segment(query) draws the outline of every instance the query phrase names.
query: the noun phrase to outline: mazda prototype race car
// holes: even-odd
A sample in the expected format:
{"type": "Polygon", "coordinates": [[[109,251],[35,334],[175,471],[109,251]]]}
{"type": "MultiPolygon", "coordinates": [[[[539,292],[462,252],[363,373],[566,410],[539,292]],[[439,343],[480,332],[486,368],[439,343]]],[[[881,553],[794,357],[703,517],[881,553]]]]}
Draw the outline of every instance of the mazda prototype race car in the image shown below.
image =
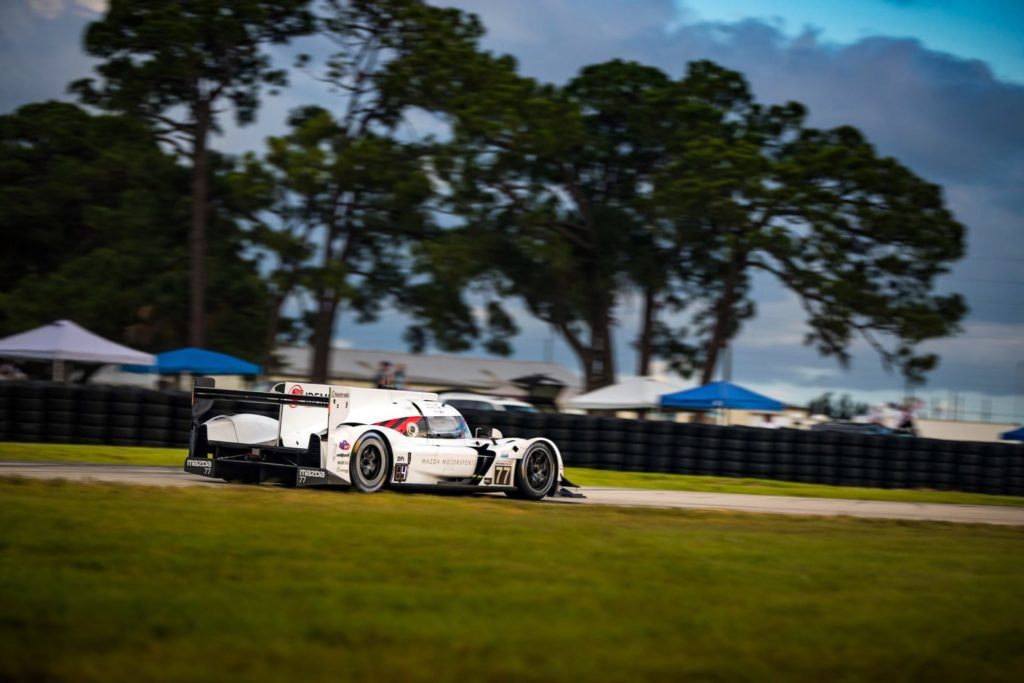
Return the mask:
{"type": "Polygon", "coordinates": [[[252,482],[274,481],[296,486],[343,486],[371,493],[387,487],[472,492],[503,492],[512,497],[536,500],[559,493],[559,486],[574,486],[564,478],[562,460],[557,446],[548,439],[503,438],[498,429],[474,436],[459,411],[438,401],[434,393],[283,382],[267,393],[216,389],[211,378],[197,378],[193,389],[192,428],[189,450],[184,469],[191,473],[232,481],[252,482]],[[217,400],[275,406],[278,418],[256,413],[222,414],[203,420],[217,400]]]}

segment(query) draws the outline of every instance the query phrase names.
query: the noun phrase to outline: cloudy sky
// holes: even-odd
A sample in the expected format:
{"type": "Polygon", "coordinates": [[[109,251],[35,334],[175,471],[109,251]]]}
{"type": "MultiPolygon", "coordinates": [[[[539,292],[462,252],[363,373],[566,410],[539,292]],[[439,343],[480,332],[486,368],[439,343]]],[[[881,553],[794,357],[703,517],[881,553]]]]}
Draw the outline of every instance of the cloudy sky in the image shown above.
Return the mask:
{"type": "MultiPolygon", "coordinates": [[[[615,58],[639,60],[679,77],[690,59],[711,59],[747,75],[759,100],[768,103],[797,100],[809,106],[812,126],[851,124],[863,130],[883,154],[895,156],[926,178],[944,186],[949,205],[969,230],[968,256],[941,283],[942,290],[963,292],[972,310],[961,335],[929,346],[942,355],[942,365],[921,393],[930,401],[947,401],[955,390],[975,417],[989,404],[991,414],[1010,420],[1024,408],[1017,396],[1024,384],[1024,139],[1024,5],[1020,0],[775,0],[450,0],[446,3],[480,14],[488,30],[485,47],[517,56],[524,73],[555,83],[564,82],[583,65],[615,58]]],[[[733,379],[796,403],[825,390],[846,391],[866,400],[896,400],[903,394],[900,380],[884,372],[875,356],[862,347],[847,372],[802,346],[802,315],[794,299],[768,281],[758,282],[759,319],[748,325],[734,347],[733,379]]],[[[82,28],[103,6],[102,0],[0,0],[0,114],[30,101],[64,97],[65,83],[88,73],[91,65],[78,48],[82,28]]],[[[266,102],[256,126],[228,131],[216,146],[231,153],[260,147],[265,136],[282,130],[285,113],[299,102],[333,102],[314,81],[299,73],[284,96],[266,102]]],[[[355,327],[343,316],[337,332],[340,340],[360,347],[401,349],[402,317],[396,314],[376,325],[355,327]]],[[[619,361],[622,373],[632,372],[636,361],[630,344],[636,333],[638,309],[628,300],[620,308],[619,361]]],[[[543,325],[522,316],[516,356],[539,359],[545,355],[550,335],[543,325]]],[[[553,345],[555,360],[575,369],[572,354],[557,340],[553,345]]]]}

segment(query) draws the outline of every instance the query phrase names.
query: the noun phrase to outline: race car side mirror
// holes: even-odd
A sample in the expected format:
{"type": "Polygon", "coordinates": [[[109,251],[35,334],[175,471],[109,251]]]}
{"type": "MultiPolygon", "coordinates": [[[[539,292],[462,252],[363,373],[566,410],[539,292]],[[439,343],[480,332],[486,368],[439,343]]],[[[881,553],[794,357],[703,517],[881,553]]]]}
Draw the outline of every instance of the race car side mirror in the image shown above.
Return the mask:
{"type": "Polygon", "coordinates": [[[499,439],[503,436],[501,431],[496,428],[490,428],[488,436],[492,439],[499,439]]]}

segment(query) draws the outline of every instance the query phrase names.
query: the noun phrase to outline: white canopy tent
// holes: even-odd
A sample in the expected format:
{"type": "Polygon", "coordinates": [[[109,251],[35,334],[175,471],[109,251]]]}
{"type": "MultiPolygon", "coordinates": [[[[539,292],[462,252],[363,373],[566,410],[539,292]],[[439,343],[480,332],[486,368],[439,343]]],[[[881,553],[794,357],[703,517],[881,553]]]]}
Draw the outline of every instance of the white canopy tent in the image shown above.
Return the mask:
{"type": "Polygon", "coordinates": [[[32,330],[0,339],[0,357],[47,361],[53,362],[53,379],[61,382],[64,378],[64,365],[67,361],[97,364],[126,364],[155,365],[155,357],[105,339],[68,320],[59,320],[32,330]]]}
{"type": "Polygon", "coordinates": [[[584,410],[646,410],[658,408],[660,396],[682,390],[680,385],[661,381],[650,377],[635,377],[574,397],[565,404],[568,408],[584,410]]]}

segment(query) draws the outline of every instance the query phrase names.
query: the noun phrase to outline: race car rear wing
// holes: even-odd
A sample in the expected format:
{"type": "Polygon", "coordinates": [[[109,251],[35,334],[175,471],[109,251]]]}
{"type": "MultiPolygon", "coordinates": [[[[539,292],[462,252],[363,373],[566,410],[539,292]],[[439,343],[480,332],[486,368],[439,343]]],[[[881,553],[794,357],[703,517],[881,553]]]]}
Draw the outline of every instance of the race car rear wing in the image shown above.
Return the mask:
{"type": "Polygon", "coordinates": [[[215,388],[215,379],[208,377],[199,377],[194,380],[192,396],[192,421],[195,425],[203,415],[210,410],[215,400],[231,400],[257,404],[328,407],[330,402],[328,397],[308,394],[304,395],[287,394],[280,392],[264,392],[240,390],[220,389],[215,388]]]}
{"type": "MultiPolygon", "coordinates": [[[[285,406],[296,408],[300,406],[324,410],[324,432],[326,432],[329,397],[307,394],[286,394],[279,391],[264,392],[226,389],[216,389],[214,378],[202,377],[194,381],[192,400],[192,426],[185,471],[210,477],[251,481],[262,481],[269,478],[284,479],[290,483],[305,485],[321,483],[315,476],[307,482],[305,476],[320,467],[322,434],[309,431],[302,435],[301,442],[277,445],[263,445],[210,440],[204,417],[217,401],[229,401],[237,403],[281,406],[280,413],[300,411],[286,411],[285,406]]],[[[325,472],[320,479],[328,478],[325,472]]]]}

